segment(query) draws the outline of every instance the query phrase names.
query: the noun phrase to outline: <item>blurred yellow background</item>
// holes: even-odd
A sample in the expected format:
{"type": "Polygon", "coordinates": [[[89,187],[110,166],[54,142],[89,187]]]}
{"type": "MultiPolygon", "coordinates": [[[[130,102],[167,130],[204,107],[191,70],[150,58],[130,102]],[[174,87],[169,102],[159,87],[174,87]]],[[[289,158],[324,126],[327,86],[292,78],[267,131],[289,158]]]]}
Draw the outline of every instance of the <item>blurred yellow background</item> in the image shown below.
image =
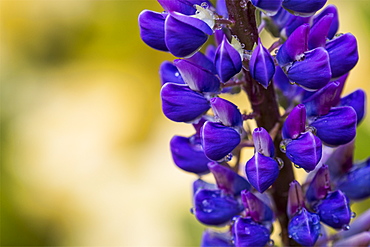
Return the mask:
{"type": "MultiPolygon", "coordinates": [[[[198,246],[203,228],[190,213],[191,203],[191,183],[196,177],[179,170],[172,162],[169,150],[169,140],[174,134],[185,135],[193,134],[190,126],[169,121],[163,116],[160,105],[158,67],[163,60],[174,60],[171,55],[151,49],[140,40],[137,17],[143,9],[163,11],[155,0],[0,0],[0,55],[1,111],[1,246],[22,246],[26,245],[45,246],[198,246]]],[[[360,87],[370,92],[369,76],[370,7],[367,0],[328,0],[338,6],[341,23],[340,32],[351,32],[357,37],[360,53],[360,61],[351,74],[345,89],[345,94],[360,87]]],[[[357,143],[356,159],[362,159],[370,155],[368,149],[370,118],[366,117],[360,128],[357,143]]],[[[369,199],[361,207],[369,207],[369,199]]]]}

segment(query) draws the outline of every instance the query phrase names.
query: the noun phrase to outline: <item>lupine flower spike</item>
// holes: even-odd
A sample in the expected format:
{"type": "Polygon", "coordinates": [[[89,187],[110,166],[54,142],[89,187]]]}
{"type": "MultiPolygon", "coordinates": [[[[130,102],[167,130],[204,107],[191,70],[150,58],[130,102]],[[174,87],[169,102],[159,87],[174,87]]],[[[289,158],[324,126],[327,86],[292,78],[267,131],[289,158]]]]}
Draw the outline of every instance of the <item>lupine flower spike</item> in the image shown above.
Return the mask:
{"type": "Polygon", "coordinates": [[[214,0],[158,0],[164,11],[160,12],[144,10],[139,14],[138,23],[143,42],[153,49],[173,55],[173,59],[162,63],[159,70],[161,106],[164,116],[173,121],[192,125],[193,132],[185,134],[176,133],[169,142],[173,161],[178,168],[196,177],[192,187],[193,203],[191,211],[195,218],[206,227],[199,242],[201,246],[262,246],[274,246],[272,236],[281,236],[282,246],[367,246],[370,242],[369,228],[370,216],[368,210],[351,223],[354,214],[349,205],[370,197],[370,158],[360,161],[353,160],[357,127],[362,123],[366,113],[366,92],[360,89],[343,96],[343,90],[350,72],[359,61],[358,44],[355,36],[350,33],[340,33],[339,10],[333,5],[325,5],[327,0],[214,0]],[[308,173],[306,182],[301,186],[295,178],[294,168],[302,168],[308,173]],[[265,30],[277,40],[270,44],[259,34],[265,30]],[[247,96],[243,103],[237,105],[235,95],[247,96]],[[275,219],[279,222],[281,231],[277,233],[273,226],[275,219]]]}

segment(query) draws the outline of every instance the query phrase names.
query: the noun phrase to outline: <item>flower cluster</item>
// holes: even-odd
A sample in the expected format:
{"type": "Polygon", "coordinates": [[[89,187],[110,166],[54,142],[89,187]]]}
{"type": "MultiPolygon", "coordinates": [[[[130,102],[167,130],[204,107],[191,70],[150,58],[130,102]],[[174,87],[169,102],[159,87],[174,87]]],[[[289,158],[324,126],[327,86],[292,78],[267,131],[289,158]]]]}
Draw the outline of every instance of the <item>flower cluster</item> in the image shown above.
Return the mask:
{"type": "Polygon", "coordinates": [[[356,245],[370,244],[369,224],[362,224],[370,221],[369,213],[362,215],[353,224],[356,230],[349,230],[354,213],[350,210],[350,202],[370,197],[370,159],[357,163],[353,160],[354,142],[357,127],[365,115],[366,94],[362,89],[343,97],[342,92],[350,71],[359,60],[356,39],[351,33],[338,33],[339,24],[337,7],[330,5],[324,7],[326,0],[218,0],[215,5],[207,0],[158,0],[164,11],[160,12],[145,10],[139,14],[140,33],[143,41],[152,48],[173,54],[178,59],[163,62],[160,68],[162,110],[165,116],[174,122],[183,122],[194,126],[194,134],[190,136],[174,136],[169,143],[174,163],[183,170],[195,174],[199,177],[193,184],[193,213],[198,221],[208,226],[219,227],[228,226],[226,231],[217,231],[213,228],[205,229],[201,246],[257,246],[274,245],[271,236],[274,221],[278,219],[282,229],[282,242],[287,245],[297,243],[304,246],[325,246],[330,240],[339,245],[349,243],[356,245]],[[237,94],[245,90],[251,103],[253,112],[243,114],[234,103],[224,97],[229,94],[237,94]],[[297,168],[303,168],[308,174],[306,182],[302,186],[294,179],[292,164],[297,168]],[[264,29],[277,39],[269,48],[265,47],[259,35],[264,29]],[[254,155],[244,162],[241,158],[242,148],[254,148],[254,155]],[[337,234],[330,236],[325,232],[328,227],[338,230],[337,234]],[[213,174],[213,182],[207,182],[203,175],[213,174]],[[252,131],[253,123],[259,126],[252,131]]]}

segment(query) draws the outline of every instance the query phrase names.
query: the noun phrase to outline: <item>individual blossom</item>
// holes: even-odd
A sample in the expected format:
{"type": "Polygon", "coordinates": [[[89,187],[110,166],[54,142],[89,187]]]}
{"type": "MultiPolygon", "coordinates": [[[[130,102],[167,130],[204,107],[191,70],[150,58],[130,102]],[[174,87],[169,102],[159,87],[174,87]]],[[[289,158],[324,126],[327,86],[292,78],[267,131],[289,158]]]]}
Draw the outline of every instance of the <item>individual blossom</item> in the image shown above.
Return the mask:
{"type": "Polygon", "coordinates": [[[235,246],[239,247],[246,246],[254,246],[263,247],[269,242],[270,238],[270,233],[268,229],[264,226],[256,222],[249,218],[238,217],[235,221],[232,229],[234,238],[234,242],[235,246]]]}

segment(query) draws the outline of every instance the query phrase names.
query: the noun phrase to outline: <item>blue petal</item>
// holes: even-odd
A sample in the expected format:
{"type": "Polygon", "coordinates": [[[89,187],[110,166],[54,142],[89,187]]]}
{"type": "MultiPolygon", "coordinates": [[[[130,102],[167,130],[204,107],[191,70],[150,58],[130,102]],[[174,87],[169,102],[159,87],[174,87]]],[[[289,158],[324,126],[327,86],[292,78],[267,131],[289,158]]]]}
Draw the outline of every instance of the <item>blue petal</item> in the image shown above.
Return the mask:
{"type": "Polygon", "coordinates": [[[325,16],[324,16],[314,24],[311,28],[308,41],[308,47],[309,49],[313,49],[319,47],[325,47],[326,42],[327,38],[331,25],[331,23],[334,17],[334,15],[330,13],[325,16]]]}
{"type": "Polygon", "coordinates": [[[313,25],[314,25],[322,18],[328,14],[333,14],[333,17],[328,34],[328,39],[332,39],[337,32],[339,27],[339,21],[337,7],[336,9],[335,5],[327,5],[325,9],[320,12],[319,14],[314,17],[313,21],[313,25]]]}
{"type": "Polygon", "coordinates": [[[188,16],[183,15],[179,13],[174,12],[170,12],[170,15],[166,18],[165,25],[165,41],[169,51],[175,56],[180,57],[185,57],[189,56],[200,49],[200,48],[207,40],[209,35],[213,35],[213,30],[203,21],[199,19],[188,16]]]}
{"type": "Polygon", "coordinates": [[[216,184],[212,184],[205,181],[200,178],[193,182],[193,196],[200,190],[204,189],[209,190],[218,190],[217,186],[216,184]]]}
{"type": "Polygon", "coordinates": [[[364,162],[353,167],[353,168],[349,173],[345,175],[339,180],[337,184],[337,188],[344,192],[350,199],[357,200],[367,199],[370,195],[370,163],[369,159],[364,162]]]}
{"type": "Polygon", "coordinates": [[[290,37],[291,34],[299,27],[304,24],[310,24],[311,20],[311,17],[305,17],[297,16],[290,14],[290,17],[286,24],[286,25],[282,32],[282,35],[286,37],[290,37]]]}
{"type": "Polygon", "coordinates": [[[345,144],[353,140],[356,134],[356,124],[357,118],[355,110],[351,107],[347,106],[337,107],[332,108],[328,114],[324,116],[318,117],[315,121],[311,123],[311,126],[316,128],[317,132],[317,136],[326,144],[336,146],[345,144]]]}
{"type": "Polygon", "coordinates": [[[210,229],[208,229],[204,231],[202,236],[201,247],[233,247],[231,236],[228,232],[217,232],[210,229]]]}
{"type": "Polygon", "coordinates": [[[201,144],[196,142],[192,142],[191,138],[188,138],[180,136],[174,136],[170,142],[170,147],[173,159],[175,164],[180,168],[186,171],[191,172],[197,174],[204,174],[210,172],[207,165],[210,161],[205,155],[201,144]]]}
{"type": "Polygon", "coordinates": [[[308,24],[303,24],[294,31],[289,37],[286,41],[279,49],[276,58],[279,64],[282,68],[288,64],[289,64],[299,59],[302,54],[308,50],[308,43],[307,45],[309,31],[310,29],[308,24]]]}
{"type": "Polygon", "coordinates": [[[215,226],[224,224],[231,220],[233,217],[241,212],[242,208],[238,203],[233,197],[227,196],[222,195],[221,191],[205,190],[206,189],[197,191],[194,197],[194,213],[197,219],[202,223],[208,225],[213,225],[215,226]]]}
{"type": "MultiPolygon", "coordinates": [[[[213,63],[213,58],[211,58],[201,52],[196,52],[195,54],[188,58],[186,60],[191,62],[213,73],[213,74],[217,74],[216,68],[214,64],[213,63]]],[[[206,47],[209,53],[209,48],[210,48],[215,46],[210,45],[206,47]]]]}
{"type": "Polygon", "coordinates": [[[203,148],[206,155],[209,159],[217,161],[223,159],[227,155],[240,143],[241,139],[239,133],[231,127],[228,127],[218,123],[209,122],[207,121],[204,125],[201,132],[203,148]]]}
{"type": "Polygon", "coordinates": [[[162,109],[165,116],[173,121],[178,122],[189,122],[199,117],[207,111],[210,107],[208,100],[201,94],[190,89],[187,85],[183,85],[172,83],[167,83],[161,88],[162,109]]]}
{"type": "Polygon", "coordinates": [[[217,97],[210,99],[211,106],[216,118],[220,121],[223,125],[231,127],[241,127],[243,123],[242,115],[241,114],[237,106],[229,101],[226,100],[218,97],[217,97]]]}
{"type": "Polygon", "coordinates": [[[306,192],[306,198],[308,202],[311,206],[316,203],[320,200],[325,198],[328,192],[330,191],[331,187],[330,188],[329,170],[327,165],[323,164],[318,170],[310,183],[306,192]]]}
{"type": "Polygon", "coordinates": [[[317,11],[321,9],[325,4],[327,0],[308,0],[310,1],[304,0],[283,0],[282,4],[284,8],[293,12],[297,15],[311,16],[312,15],[317,11]]]}
{"type": "Polygon", "coordinates": [[[232,170],[215,162],[212,162],[208,163],[209,170],[211,171],[215,178],[218,188],[225,191],[227,193],[237,195],[238,193],[239,195],[242,190],[248,190],[250,189],[250,185],[246,179],[242,177],[232,170]]]}
{"type": "Polygon", "coordinates": [[[223,82],[225,82],[235,75],[241,70],[242,66],[242,62],[241,57],[239,53],[229,42],[226,37],[226,35],[224,35],[221,43],[217,48],[214,61],[218,74],[223,82]]]}
{"type": "Polygon", "coordinates": [[[307,91],[295,84],[291,84],[288,77],[286,75],[283,71],[280,66],[276,66],[275,69],[275,73],[273,79],[274,84],[275,88],[276,88],[281,91],[282,96],[281,97],[278,93],[278,98],[281,105],[285,108],[291,105],[293,101],[300,102],[302,97],[303,93],[307,91]]]}
{"type": "Polygon", "coordinates": [[[342,88],[339,82],[337,81],[332,81],[334,82],[330,82],[325,86],[317,91],[308,98],[302,102],[306,107],[307,115],[307,117],[320,116],[328,114],[331,108],[332,107],[338,105],[339,101],[340,95],[342,88]]]}
{"type": "Polygon", "coordinates": [[[187,15],[194,15],[196,11],[197,10],[193,7],[196,3],[196,5],[200,5],[204,2],[208,4],[209,7],[211,5],[209,1],[207,0],[158,0],[159,4],[168,12],[174,11],[177,12],[187,15]]]}
{"type": "Polygon", "coordinates": [[[303,61],[297,61],[291,66],[287,72],[287,75],[290,80],[309,90],[316,90],[321,88],[325,86],[330,80],[332,75],[329,60],[329,56],[324,48],[319,47],[313,50],[306,52],[303,61]]]}
{"type": "Polygon", "coordinates": [[[272,16],[264,16],[264,19],[266,23],[265,29],[271,33],[274,37],[280,37],[281,30],[284,28],[287,22],[292,15],[287,11],[284,8],[280,7],[276,14],[272,16]]]}
{"type": "Polygon", "coordinates": [[[262,193],[270,187],[274,182],[277,178],[279,174],[279,166],[277,162],[273,158],[265,156],[257,152],[256,151],[254,155],[246,164],[246,174],[249,181],[252,186],[258,191],[262,193]]]}
{"type": "Polygon", "coordinates": [[[218,15],[222,16],[224,18],[228,18],[228,11],[226,5],[226,1],[224,0],[218,0],[216,3],[216,10],[218,11],[216,11],[218,15]]]}
{"type": "Polygon", "coordinates": [[[272,211],[270,207],[263,202],[257,197],[252,193],[246,190],[243,190],[241,194],[241,198],[244,206],[246,209],[247,215],[248,215],[256,222],[262,223],[263,222],[268,221],[272,221],[274,216],[272,211]]]}
{"type": "Polygon", "coordinates": [[[298,243],[304,246],[313,246],[317,240],[320,234],[320,230],[321,228],[319,215],[309,212],[304,208],[291,219],[288,226],[288,232],[291,237],[298,243]]]}
{"type": "Polygon", "coordinates": [[[306,110],[305,105],[301,104],[297,104],[299,105],[295,106],[288,116],[283,126],[282,135],[284,140],[285,139],[295,139],[299,137],[301,133],[305,131],[306,125],[306,110]]]}
{"type": "Polygon", "coordinates": [[[163,13],[153,12],[155,11],[143,10],[139,15],[138,20],[140,28],[140,35],[143,41],[149,46],[155,49],[163,51],[168,51],[165,41],[165,36],[164,25],[167,14],[163,13]]]}
{"type": "Polygon", "coordinates": [[[171,82],[179,84],[185,84],[176,66],[172,63],[168,61],[165,61],[161,64],[159,72],[162,86],[167,82],[171,82]]]}
{"type": "Polygon", "coordinates": [[[265,155],[263,156],[268,156],[273,158],[275,155],[275,149],[273,141],[271,137],[267,131],[264,128],[260,127],[253,130],[253,139],[255,150],[255,152],[260,152],[258,153],[265,155]]]}
{"type": "Polygon", "coordinates": [[[298,137],[297,139],[293,140],[287,144],[286,149],[286,154],[289,159],[296,165],[306,170],[307,171],[313,171],[320,160],[322,155],[322,144],[319,138],[314,135],[310,132],[306,132],[298,137]]]}
{"type": "Polygon", "coordinates": [[[329,192],[325,199],[321,200],[319,204],[315,208],[315,210],[319,215],[322,222],[336,229],[340,229],[349,224],[351,217],[351,211],[349,205],[349,200],[341,190],[337,190],[333,192],[329,192]]]}
{"type": "Polygon", "coordinates": [[[200,92],[211,92],[215,93],[220,91],[220,82],[218,78],[211,72],[196,64],[186,60],[182,59],[178,59],[174,61],[174,63],[178,69],[183,79],[189,86],[192,90],[200,92]]]}
{"type": "Polygon", "coordinates": [[[359,124],[363,118],[365,114],[366,98],[366,94],[363,90],[359,89],[344,97],[340,100],[340,105],[343,106],[350,106],[356,111],[357,119],[357,124],[359,124]]]}
{"type": "Polygon", "coordinates": [[[270,239],[270,233],[268,229],[264,226],[255,222],[249,218],[244,218],[238,217],[235,222],[232,229],[234,236],[234,240],[235,246],[246,246],[261,247],[265,246],[270,239]]]}
{"type": "Polygon", "coordinates": [[[351,33],[347,33],[333,39],[326,44],[326,49],[328,52],[330,59],[330,65],[332,73],[332,77],[335,78],[343,75],[351,70],[357,63],[359,58],[358,54],[357,43],[356,39],[351,33]]]}
{"type": "Polygon", "coordinates": [[[249,67],[252,78],[253,78],[258,82],[265,88],[267,88],[275,72],[275,67],[274,62],[272,57],[266,48],[262,46],[262,44],[259,39],[257,47],[254,50],[251,56],[250,62],[249,63],[249,67]]]}

